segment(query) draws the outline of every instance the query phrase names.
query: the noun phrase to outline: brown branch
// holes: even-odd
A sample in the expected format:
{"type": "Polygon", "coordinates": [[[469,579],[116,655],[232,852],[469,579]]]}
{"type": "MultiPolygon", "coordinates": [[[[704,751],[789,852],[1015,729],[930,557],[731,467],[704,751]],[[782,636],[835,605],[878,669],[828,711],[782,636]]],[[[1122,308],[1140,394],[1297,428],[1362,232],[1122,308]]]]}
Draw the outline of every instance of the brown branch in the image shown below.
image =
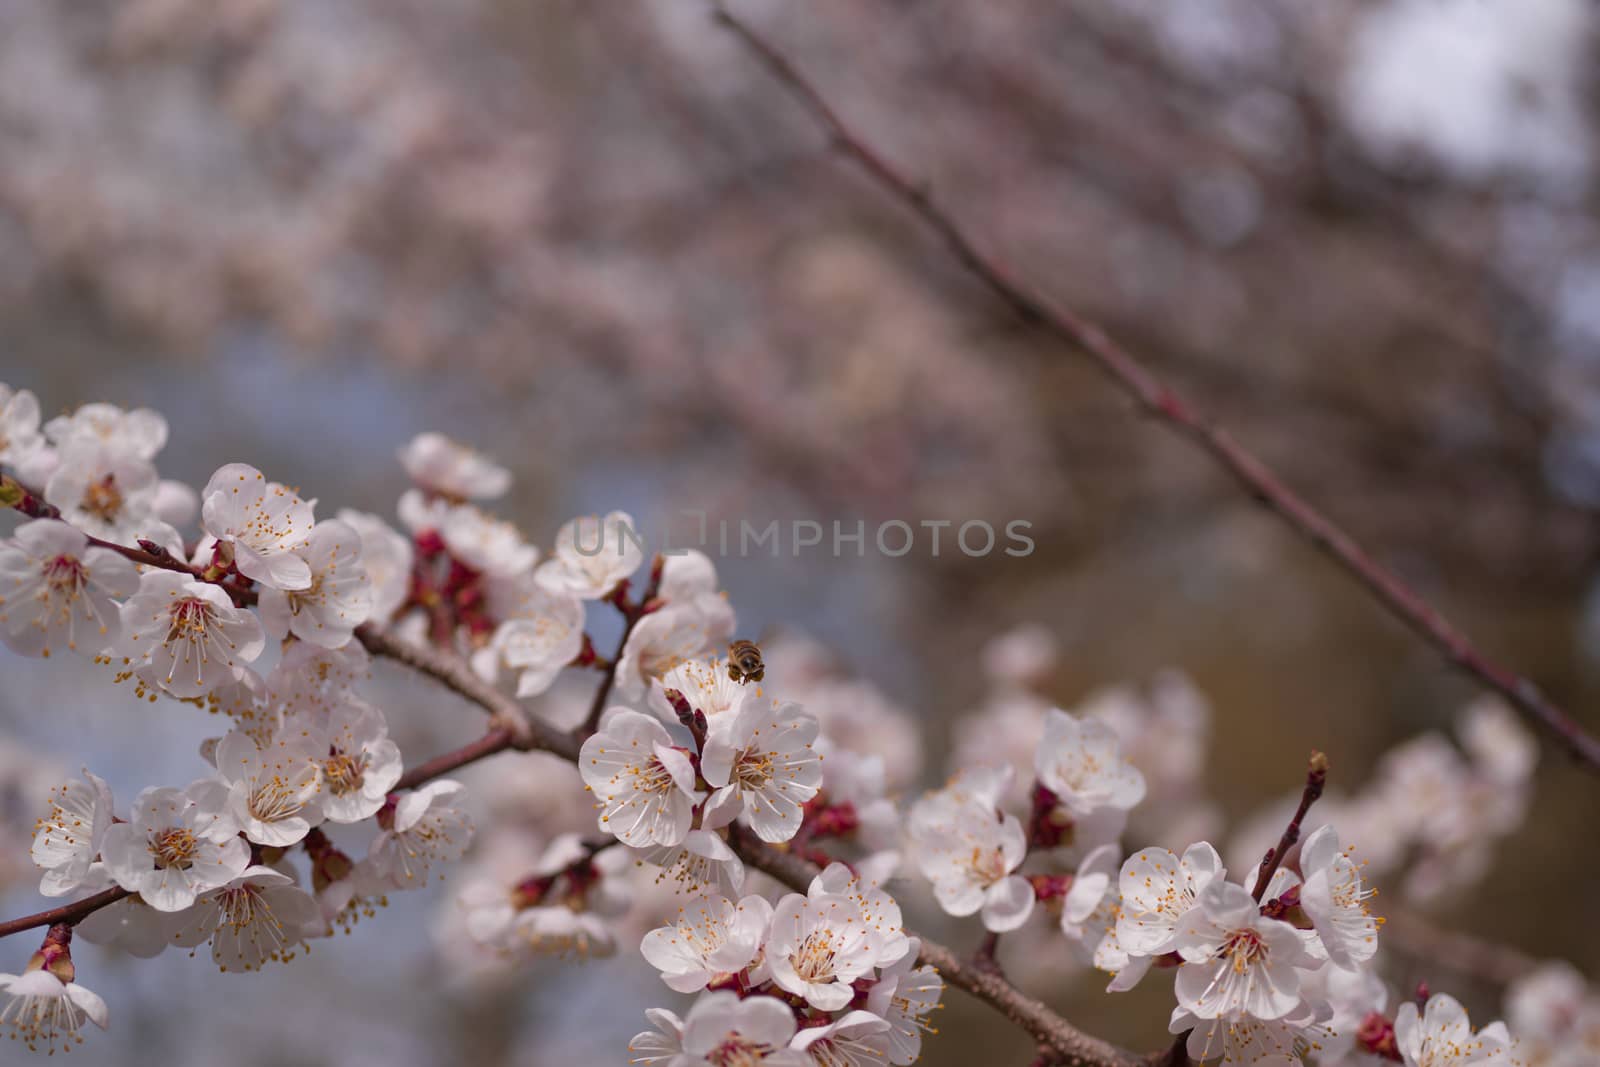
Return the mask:
{"type": "MultiPolygon", "coordinates": [[[[150,541],[140,541],[141,547],[131,547],[97,537],[80,530],[90,545],[116,552],[136,564],[185,574],[196,580],[218,585],[227,593],[237,606],[253,605],[258,599],[256,592],[207,575],[204,570],[172,555],[165,547],[150,541]]],[[[0,474],[0,500],[31,518],[60,519],[60,510],[44,500],[42,494],[16,481],[8,475],[0,474]]]]}
{"type": "Polygon", "coordinates": [[[0,938],[33,928],[61,923],[74,924],[92,912],[109,905],[131,894],[120,887],[113,887],[70,904],[0,923],[0,938]]]}
{"type": "Polygon", "coordinates": [[[502,751],[516,747],[512,731],[504,727],[493,729],[477,740],[451,752],[443,754],[407,770],[397,782],[395,790],[414,789],[419,785],[457,770],[478,760],[502,751]]]}
{"type": "Polygon", "coordinates": [[[395,660],[435,680],[490,713],[494,727],[510,731],[512,740],[507,747],[547,751],[571,762],[576,762],[579,744],[575,738],[543,721],[529,716],[515,699],[479,678],[461,658],[434,648],[405,642],[370,624],[363,624],[354,633],[369,653],[395,660]]]}
{"type": "Polygon", "coordinates": [[[713,16],[740,39],[775,79],[790,91],[830,136],[835,146],[930,227],[969,271],[1026,322],[1079,348],[1142,410],[1208,455],[1257,502],[1278,516],[1296,533],[1330,558],[1404,624],[1436,648],[1451,663],[1509,701],[1527,717],[1547,729],[1562,746],[1591,770],[1600,770],[1600,742],[1540,693],[1531,681],[1491,660],[1396,574],[1376,561],[1356,540],[1282,482],[1274,472],[1223,429],[1210,422],[1096,325],[1017,277],[999,258],[981,249],[974,238],[935,202],[927,188],[906,175],[851,128],[792,62],[743,21],[719,7],[713,16]]]}

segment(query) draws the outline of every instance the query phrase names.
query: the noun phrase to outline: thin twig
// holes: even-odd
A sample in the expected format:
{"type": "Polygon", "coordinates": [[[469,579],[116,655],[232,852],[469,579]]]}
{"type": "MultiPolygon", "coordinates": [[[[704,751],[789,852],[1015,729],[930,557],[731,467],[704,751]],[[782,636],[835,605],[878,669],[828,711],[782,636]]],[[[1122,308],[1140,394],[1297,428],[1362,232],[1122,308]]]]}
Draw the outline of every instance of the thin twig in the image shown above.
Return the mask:
{"type": "Polygon", "coordinates": [[[529,716],[517,701],[478,677],[460,657],[434,648],[402,641],[389,632],[366,623],[354,633],[370,654],[390,658],[434,679],[489,712],[495,727],[508,729],[513,735],[513,748],[548,751],[570,761],[576,761],[579,744],[573,737],[543,721],[529,716]]]}
{"type": "Polygon", "coordinates": [[[397,782],[394,790],[414,789],[419,785],[454,771],[493,754],[516,747],[512,731],[506,728],[494,728],[482,737],[452,752],[446,753],[408,769],[397,782]]]}
{"type": "Polygon", "coordinates": [[[997,957],[1000,934],[992,931],[987,933],[974,954],[972,964],[976,969],[998,975],[1004,975],[997,957]]]}
{"type": "Polygon", "coordinates": [[[1252,895],[1256,902],[1260,903],[1273,875],[1281,865],[1290,849],[1298,842],[1304,820],[1312,804],[1321,797],[1325,787],[1329,768],[1327,757],[1322,752],[1313,752],[1309,761],[1306,780],[1297,810],[1287,825],[1276,846],[1268,851],[1261,864],[1252,895]]]}
{"type": "Polygon", "coordinates": [[[658,594],[665,561],[659,552],[653,559],[649,582],[644,594],[636,604],[628,605],[625,600],[626,588],[620,586],[613,600],[625,616],[625,624],[615,654],[605,666],[603,675],[585,719],[577,732],[580,741],[596,732],[616,679],[616,675],[629,639],[640,620],[653,609],[653,602],[658,594]]]}
{"type": "Polygon", "coordinates": [[[926,186],[910,178],[847,124],[792,62],[742,20],[718,7],[714,17],[740,39],[775,79],[790,91],[829,135],[835,146],[930,227],[964,266],[1025,321],[1078,347],[1140,408],[1212,458],[1260,504],[1280,517],[1294,532],[1328,556],[1402,622],[1436,648],[1452,664],[1504,698],[1545,729],[1590,770],[1600,771],[1600,741],[1544,696],[1531,681],[1490,659],[1395,573],[1377,562],[1358,542],[1280,480],[1270,468],[1151,373],[1097,325],[1026,283],[996,256],[981,249],[976,240],[934,201],[926,186]]]}

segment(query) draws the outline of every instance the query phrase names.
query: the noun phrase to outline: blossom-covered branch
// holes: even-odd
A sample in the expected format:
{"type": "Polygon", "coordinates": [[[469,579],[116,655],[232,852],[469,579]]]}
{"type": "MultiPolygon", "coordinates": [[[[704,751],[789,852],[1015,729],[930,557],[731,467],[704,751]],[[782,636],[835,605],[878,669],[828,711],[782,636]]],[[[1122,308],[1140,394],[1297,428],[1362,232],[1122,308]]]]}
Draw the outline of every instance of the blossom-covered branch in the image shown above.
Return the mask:
{"type": "MultiPolygon", "coordinates": [[[[490,755],[520,747],[509,728],[495,728],[477,740],[412,768],[404,773],[394,787],[399,790],[414,789],[427,782],[458,770],[490,755]]],[[[75,924],[94,912],[111,905],[129,896],[129,890],[114,886],[101,892],[63,906],[0,922],[0,939],[30,929],[64,923],[70,925],[75,924]]]]}
{"type": "MultiPolygon", "coordinates": [[[[7,497],[29,517],[0,543],[0,641],[18,654],[75,665],[166,709],[207,708],[226,728],[200,746],[201,775],[185,785],[150,785],[119,810],[108,781],[89,770],[51,793],[30,845],[42,895],[77,900],[0,927],[50,929],[20,974],[0,974],[0,1019],[31,1047],[54,1052],[111,1017],[71,959],[75,937],[141,957],[205,944],[220,971],[250,971],[296,959],[309,943],[375,914],[390,894],[429,885],[479,841],[440,946],[477,964],[613,954],[627,937],[669,990],[698,996],[685,1017],[657,1008],[629,1046],[636,1064],[798,1067],[917,1062],[947,983],[974,994],[1039,1043],[1042,1063],[1130,1067],[1148,1060],[1080,1031],[1007,976],[1048,959],[1094,964],[1117,993],[1166,971],[1177,1002],[1166,1027],[1181,1039],[1160,1062],[1215,1059],[1273,1067],[1310,1056],[1330,1066],[1344,1050],[1427,1066],[1431,1045],[1471,1037],[1485,1064],[1502,1062],[1510,1041],[1499,1023],[1476,1031],[1448,995],[1392,1009],[1374,968],[1379,927],[1365,874],[1330,821],[1310,822],[1327,766],[1315,758],[1298,805],[1257,871],[1253,895],[1195,824],[1194,774],[1203,734],[1197,703],[1169,684],[1165,718],[1066,712],[1016,689],[1038,664],[1037,642],[1009,639],[983,658],[1004,685],[1004,724],[983,711],[953,776],[902,811],[892,794],[916,786],[918,735],[864,688],[810,684],[789,653],[735,639],[735,614],[710,558],[700,552],[656,556],[639,599],[627,595],[645,548],[626,513],[581,517],[560,528],[548,559],[517,529],[476,503],[505,493],[511,475],[479,452],[429,433],[399,450],[414,485],[398,502],[405,535],[361,511],[317,518],[314,501],[242,463],[219,466],[200,493],[159,479],[152,461],[167,437],[161,416],[95,403],[42,425],[33,395],[0,387],[0,451],[7,497]],[[373,655],[395,661],[488,713],[488,730],[460,748],[409,767],[366,687],[373,655]],[[982,925],[985,946],[970,961],[906,928],[897,895],[908,871],[920,874],[943,912],[982,925]],[[514,749],[563,759],[495,799],[482,836],[456,771],[514,749]],[[600,662],[586,628],[591,609],[622,614],[623,636],[613,658],[600,662]],[[1002,933],[1023,946],[1002,972],[993,956],[1002,933]],[[1183,849],[1121,847],[1131,832],[1183,849]],[[576,682],[603,677],[562,715],[576,682]]],[[[1426,739],[1395,761],[1397,794],[1382,801],[1421,843],[1412,877],[1460,878],[1489,826],[1514,827],[1536,757],[1507,712],[1480,708],[1463,736],[1473,763],[1426,739]]],[[[1348,807],[1366,841],[1383,841],[1348,807]]]]}
{"type": "Polygon", "coordinates": [[[1030,284],[988,250],[935,201],[927,186],[907,175],[841,117],[806,75],[748,23],[717,4],[714,17],[729,29],[826,130],[834,146],[937,233],[942,242],[969,271],[1026,322],[1079,348],[1146,414],[1158,420],[1210,457],[1257,502],[1281,518],[1292,531],[1330,558],[1404,624],[1439,650],[1450,662],[1519,709],[1590,770],[1600,772],[1600,741],[1526,678],[1490,658],[1399,575],[1373,557],[1357,540],[1287,485],[1272,469],[1160,379],[1100,327],[1030,284]]]}
{"type": "MultiPolygon", "coordinates": [[[[993,971],[963,960],[955,951],[920,934],[920,961],[937,969],[942,979],[983,1001],[1025,1030],[1055,1054],[1058,1062],[1069,1067],[1131,1067],[1156,1060],[1161,1054],[1143,1056],[1118,1048],[1075,1027],[1043,1003],[1023,993],[993,971]]],[[[819,873],[814,865],[790,852],[776,849],[741,831],[731,835],[731,842],[744,861],[790,887],[802,889],[819,873]]]]}

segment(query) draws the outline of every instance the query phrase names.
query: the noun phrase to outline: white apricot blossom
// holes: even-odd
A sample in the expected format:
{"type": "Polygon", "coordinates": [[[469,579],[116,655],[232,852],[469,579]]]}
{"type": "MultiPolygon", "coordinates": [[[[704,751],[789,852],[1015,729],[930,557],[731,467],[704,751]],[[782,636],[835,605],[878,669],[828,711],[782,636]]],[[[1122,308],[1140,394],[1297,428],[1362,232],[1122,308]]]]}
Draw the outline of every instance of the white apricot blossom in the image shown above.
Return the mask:
{"type": "Polygon", "coordinates": [[[168,787],[152,787],[141,792],[134,802],[128,822],[114,824],[106,833],[101,852],[106,871],[123,889],[139,894],[151,907],[164,912],[177,912],[191,907],[199,894],[221,886],[243,872],[249,861],[251,850],[219,808],[198,805],[189,792],[168,787]]]}
{"type": "Polygon", "coordinates": [[[422,888],[433,866],[459,859],[471,842],[473,827],[469,817],[458,805],[465,788],[458,782],[450,779],[437,779],[417,789],[399,795],[392,807],[386,805],[378,814],[381,830],[370,846],[366,860],[374,876],[389,888],[404,889],[422,888]]]}
{"type": "Polygon", "coordinates": [[[1394,1022],[1395,1043],[1407,1067],[1515,1067],[1515,1045],[1504,1023],[1494,1022],[1475,1032],[1466,1011],[1459,1002],[1448,994],[1432,994],[1421,1013],[1413,1002],[1400,1005],[1394,1022]]]}
{"type": "Polygon", "coordinates": [[[120,638],[121,616],[116,598],[131,595],[140,585],[135,566],[121,554],[90,544],[86,535],[65,522],[41,518],[19,525],[9,541],[0,542],[0,639],[18,654],[47,656],[60,646],[85,655],[96,654],[120,638]]]}
{"type": "Polygon", "coordinates": [[[935,967],[917,964],[921,941],[913,937],[908,941],[906,954],[898,961],[882,970],[878,979],[869,989],[865,1008],[889,1024],[885,1034],[888,1063],[901,1067],[915,1063],[920,1058],[924,1032],[933,1032],[928,1017],[941,1006],[944,984],[935,967]]]}
{"type": "Polygon", "coordinates": [[[31,1051],[43,1051],[53,1054],[59,1046],[63,1052],[82,1042],[79,1032],[87,1020],[104,1030],[108,1026],[108,1012],[104,999],[75,981],[64,981],[47,969],[26,970],[22,975],[0,974],[0,996],[5,1002],[0,1008],[0,1025],[8,1028],[12,1037],[20,1041],[31,1051]]]}
{"type": "Polygon", "coordinates": [[[681,1022],[673,1013],[657,1009],[646,1014],[658,1030],[636,1035],[629,1045],[633,1064],[661,1064],[665,1067],[813,1067],[815,1061],[802,1051],[789,1048],[797,1030],[794,1015],[786,1004],[774,997],[754,996],[742,999],[732,992],[716,992],[701,995],[681,1022]]]}
{"type": "Polygon", "coordinates": [[[1019,928],[1032,911],[1036,899],[1028,880],[1014,873],[1027,854],[1025,830],[1017,816],[997,810],[995,802],[1008,775],[964,774],[945,789],[923,796],[911,810],[910,829],[913,857],[924,876],[932,882],[935,896],[943,909],[951,915],[964,916],[981,912],[985,928],[995,933],[1019,928]]]}
{"type": "Polygon", "coordinates": [[[689,830],[681,844],[673,846],[658,846],[632,850],[639,860],[661,869],[654,882],[659,885],[668,885],[677,893],[695,893],[710,890],[731,898],[736,897],[743,887],[745,872],[743,863],[719,834],[703,829],[689,830]]]}
{"type": "Polygon", "coordinates": [[[438,432],[425,432],[417,435],[398,451],[399,458],[408,475],[423,489],[457,501],[469,499],[492,499],[504,494],[511,485],[511,472],[481,453],[438,432]]]}
{"type": "Polygon", "coordinates": [[[0,382],[0,463],[15,466],[24,461],[44,445],[44,439],[40,432],[40,407],[36,396],[29,389],[15,390],[0,382]]]}
{"type": "Polygon", "coordinates": [[[674,665],[652,681],[649,688],[648,706],[669,723],[677,722],[676,713],[666,695],[671,689],[681,693],[689,705],[706,715],[708,730],[713,737],[725,732],[731,725],[745,701],[759,692],[759,688],[736,681],[730,676],[725,660],[719,657],[710,659],[687,659],[674,665]]]}
{"type": "Polygon", "coordinates": [[[59,511],[61,519],[92,536],[131,547],[141,539],[151,539],[171,549],[177,534],[154,514],[154,503],[159,480],[156,470],[147,460],[94,443],[82,443],[60,450],[57,464],[44,487],[45,500],[59,511]]]}
{"type": "Polygon", "coordinates": [[[72,414],[54,417],[44,425],[44,433],[57,448],[66,449],[82,443],[99,446],[146,461],[153,460],[167,442],[169,431],[165,417],[153,410],[142,408],[129,411],[108,403],[92,402],[79,407],[72,414]]]}
{"type": "Polygon", "coordinates": [[[538,549],[527,542],[514,524],[494,517],[474,507],[464,505],[452,508],[444,516],[437,529],[451,555],[465,565],[494,579],[509,579],[532,571],[538,560],[538,549]]]}
{"type": "Polygon", "coordinates": [[[329,714],[325,725],[306,727],[311,763],[318,773],[316,805],[322,816],[333,823],[356,823],[373,816],[382,808],[389,792],[396,786],[403,772],[400,748],[389,738],[387,722],[380,708],[352,699],[336,706],[329,714]]]}
{"type": "Polygon", "coordinates": [[[339,511],[335,517],[355,530],[360,540],[360,559],[368,578],[371,598],[370,618],[378,622],[388,622],[408,599],[414,555],[411,541],[376,515],[347,508],[339,511]]]}
{"type": "Polygon", "coordinates": [[[480,854],[477,873],[456,896],[463,910],[466,932],[474,943],[489,948],[502,958],[571,957],[586,959],[613,956],[618,940],[612,922],[627,911],[630,897],[621,877],[629,861],[624,849],[595,850],[576,833],[559,834],[532,863],[532,873],[525,872],[507,888],[509,864],[527,852],[528,838],[518,833],[500,833],[480,854]]]}
{"type": "MultiPolygon", "coordinates": [[[[187,917],[187,912],[170,913],[158,911],[136,894],[127,896],[106,906],[98,908],[78,922],[74,928],[75,936],[91,943],[119,950],[140,959],[155,958],[171,945],[173,928],[187,917]]],[[[113,883],[106,877],[105,888],[113,883]]]]}
{"type": "Polygon", "coordinates": [[[680,906],[677,915],[667,925],[646,933],[639,948],[645,959],[659,970],[667,987],[682,993],[698,992],[717,976],[738,973],[757,959],[773,913],[772,905],[763,897],[751,895],[736,902],[716,893],[693,897],[680,906]]]}
{"type": "Polygon", "coordinates": [[[791,1043],[791,1048],[805,1054],[815,1067],[829,1067],[836,1064],[870,1064],[883,1062],[888,1056],[890,1023],[886,1020],[866,1010],[853,1010],[824,1025],[807,1027],[797,1032],[791,1043]]]}
{"type": "Polygon", "coordinates": [[[1351,859],[1347,850],[1341,850],[1337,831],[1331,826],[1323,826],[1311,834],[1302,846],[1300,861],[1303,883],[1300,888],[1300,904],[1311,920],[1330,961],[1339,968],[1354,969],[1371,960],[1377,952],[1378,921],[1371,914],[1367,903],[1376,891],[1364,888],[1360,866],[1351,859]]]}
{"type": "Polygon", "coordinates": [[[880,968],[899,963],[913,948],[912,940],[904,933],[903,915],[898,903],[876,880],[840,862],[833,862],[817,875],[808,886],[808,896],[827,894],[846,897],[854,901],[867,928],[871,947],[873,967],[880,968]]]}
{"type": "Polygon", "coordinates": [[[629,1065],[664,1065],[672,1067],[682,1063],[684,1058],[682,1041],[684,1022],[677,1014],[667,1009],[651,1008],[645,1011],[646,1018],[655,1029],[638,1033],[629,1041],[629,1065]]]}
{"type": "Polygon", "coordinates": [[[372,614],[371,584],[362,559],[362,537],[351,527],[337,519],[316,524],[296,554],[309,565],[310,581],[306,587],[287,591],[269,586],[263,588],[258,602],[262,625],[268,634],[279,639],[289,634],[309,643],[329,648],[338,648],[350,640],[354,630],[372,614]]]}
{"type": "Polygon", "coordinates": [[[213,960],[221,971],[256,971],[266,962],[288,960],[306,939],[323,935],[327,928],[316,900],[296,885],[291,877],[264,865],[251,866],[222,886],[203,895],[177,922],[171,939],[176,946],[191,948],[210,941],[213,960]]]}
{"type": "Polygon", "coordinates": [[[584,782],[597,798],[599,828],[633,847],[681,845],[690,829],[696,797],[694,771],[686,752],[673,746],[672,738],[658,720],[633,710],[619,709],[610,713],[599,731],[584,742],[579,755],[579,770],[584,782]]]}
{"type": "Polygon", "coordinates": [[[1114,846],[1102,845],[1089,853],[1079,865],[1062,903],[1060,925],[1064,934],[1082,946],[1085,953],[1101,969],[1117,972],[1128,963],[1124,953],[1119,960],[1111,958],[1121,950],[1115,942],[1116,921],[1121,909],[1118,852],[1114,846]],[[1102,949],[1108,939],[1113,943],[1102,949]]]}
{"type": "Polygon", "coordinates": [[[612,593],[617,585],[636,571],[643,559],[642,543],[632,518],[623,511],[612,511],[602,518],[593,514],[568,521],[558,532],[551,558],[539,567],[537,573],[540,583],[553,592],[570,594],[585,599],[600,599],[612,593]]]}
{"type": "Polygon", "coordinates": [[[1095,719],[1078,720],[1059,709],[1051,709],[1046,713],[1044,733],[1035,755],[1034,767],[1038,781],[1051,791],[1075,815],[1082,816],[1107,808],[1125,811],[1137,805],[1145,794],[1145,782],[1142,774],[1121,756],[1118,736],[1111,727],[1095,719]]]}
{"type": "Polygon", "coordinates": [[[217,586],[176,571],[154,570],[142,574],[137,591],[121,605],[122,634],[114,650],[136,667],[147,667],[145,677],[177,697],[195,697],[240,678],[245,665],[259,658],[265,646],[265,637],[255,613],[236,607],[225,592],[217,586]]]}
{"type": "Polygon", "coordinates": [[[792,839],[802,823],[803,806],[817,794],[822,778],[821,759],[813,748],[819,731],[818,721],[795,704],[755,699],[746,702],[726,730],[708,737],[702,758],[702,774],[714,791],[706,806],[705,823],[713,828],[725,824],[741,813],[761,840],[775,844],[792,839]]]}
{"type": "Polygon", "coordinates": [[[1203,889],[1179,923],[1174,946],[1184,960],[1178,971],[1175,987],[1180,1008],[1204,1020],[1243,1014],[1263,1021],[1285,1017],[1301,1004],[1298,967],[1312,967],[1315,961],[1306,953],[1299,931],[1282,920],[1264,917],[1248,890],[1231,882],[1216,880],[1203,889]]]}
{"type": "Polygon", "coordinates": [[[765,947],[765,960],[772,981],[782,990],[804,998],[813,1007],[822,1011],[836,1011],[848,1005],[854,995],[853,982],[870,971],[873,965],[873,945],[868,925],[856,902],[849,897],[825,892],[787,895],[775,905],[765,947]]]}
{"type": "Polygon", "coordinates": [[[215,750],[216,779],[201,786],[197,801],[206,805],[214,793],[224,809],[232,828],[257,845],[286,847],[299,841],[323,818],[318,803],[319,771],[318,754],[304,737],[275,741],[262,748],[246,731],[234,730],[220,740],[215,750]]]}
{"type": "Polygon", "coordinates": [[[41,880],[40,893],[50,897],[60,896],[80,888],[87,882],[114,819],[113,800],[109,784],[86,770],[84,780],[67,783],[52,791],[47,814],[36,824],[31,850],[32,861],[45,872],[41,880]]]}
{"type": "Polygon", "coordinates": [[[1131,855],[1124,863],[1119,874],[1121,909],[1116,925],[1117,940],[1123,950],[1136,957],[1155,957],[1175,950],[1179,924],[1196,903],[1199,893],[1214,881],[1225,876],[1220,856],[1208,842],[1199,842],[1187,848],[1181,859],[1165,849],[1148,848],[1131,855]]]}
{"type": "Polygon", "coordinates": [[[310,564],[297,553],[305,548],[314,523],[312,504],[301,499],[296,491],[276,482],[268,482],[259,470],[243,463],[230,463],[216,470],[201,493],[203,529],[221,544],[232,547],[234,565],[240,573],[269,587],[285,591],[307,589],[312,579],[310,564]]]}
{"type": "Polygon", "coordinates": [[[577,597],[549,592],[541,587],[535,589],[520,607],[526,613],[500,623],[487,647],[473,657],[473,665],[481,676],[494,681],[502,664],[517,674],[516,694],[519,698],[539,695],[549,689],[561,671],[582,651],[584,634],[584,607],[577,597]]]}
{"type": "Polygon", "coordinates": [[[645,615],[633,628],[618,659],[616,670],[617,687],[624,696],[635,700],[676,668],[698,659],[727,642],[734,630],[734,618],[730,609],[719,612],[708,612],[699,602],[671,604],[645,615]]]}

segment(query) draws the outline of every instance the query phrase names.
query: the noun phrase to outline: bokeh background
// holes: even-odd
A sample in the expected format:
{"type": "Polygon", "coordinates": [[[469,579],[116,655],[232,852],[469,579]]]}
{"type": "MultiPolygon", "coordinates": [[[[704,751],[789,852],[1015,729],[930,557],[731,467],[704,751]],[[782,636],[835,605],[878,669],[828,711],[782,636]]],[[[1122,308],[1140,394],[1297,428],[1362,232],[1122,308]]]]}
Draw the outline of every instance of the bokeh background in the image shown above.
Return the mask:
{"type": "MultiPolygon", "coordinates": [[[[621,506],[650,524],[686,508],[743,520],[1027,519],[1039,546],[1032,556],[719,559],[743,633],[804,630],[913,717],[937,782],[961,718],[983,698],[982,644],[1016,623],[1042,623],[1061,649],[1041,688],[1069,708],[1100,686],[1181,668],[1211,702],[1214,726],[1202,774],[1223,813],[1241,821],[1292,789],[1313,746],[1353,785],[1399,740],[1450,724],[1473,688],[1180,443],[1137,416],[1080,358],[1022,328],[901,209],[831,153],[816,129],[695,0],[583,3],[572,0],[124,0],[120,3],[5,0],[0,18],[0,380],[36,391],[50,415],[93,399],[162,410],[174,425],[161,472],[199,486],[221,462],[248,461],[324,502],[390,515],[405,481],[393,451],[418,430],[440,429],[493,453],[518,476],[504,510],[543,546],[568,515],[621,506]]],[[[1599,730],[1600,251],[1596,10],[1583,0],[1131,0],[981,4],[942,0],[737,0],[733,7],[789,52],[851,120],[1022,274],[1108,328],[1500,656],[1599,730]]],[[[429,932],[434,901],[417,894],[286,969],[224,978],[177,952],[148,965],[81,950],[113,1006],[116,1032],[73,1054],[93,1064],[617,1063],[645,1005],[676,1002],[637,957],[536,970],[495,989],[451,985],[429,932]]],[[[1600,974],[1600,930],[1581,913],[1592,879],[1596,782],[1546,749],[1530,817],[1479,883],[1427,905],[1430,920],[1600,974]]],[[[188,780],[211,724],[182,708],[156,713],[113,686],[6,654],[0,663],[0,719],[19,766],[49,784],[87,761],[128,797],[145,783],[188,780]]],[[[1041,993],[1091,1030],[1141,1049],[1163,1044],[1166,986],[1110,1001],[1091,977],[1045,978],[1041,993]]],[[[1026,1063],[1026,1042],[953,993],[926,1063],[968,1064],[978,1048],[1026,1063]]],[[[418,751],[467,737],[475,725],[427,690],[384,674],[379,681],[418,751]]],[[[37,908],[23,849],[33,814],[20,791],[6,805],[24,845],[8,848],[7,913],[37,908]]],[[[1436,958],[1396,966],[1494,1012],[1495,984],[1436,958]]]]}

